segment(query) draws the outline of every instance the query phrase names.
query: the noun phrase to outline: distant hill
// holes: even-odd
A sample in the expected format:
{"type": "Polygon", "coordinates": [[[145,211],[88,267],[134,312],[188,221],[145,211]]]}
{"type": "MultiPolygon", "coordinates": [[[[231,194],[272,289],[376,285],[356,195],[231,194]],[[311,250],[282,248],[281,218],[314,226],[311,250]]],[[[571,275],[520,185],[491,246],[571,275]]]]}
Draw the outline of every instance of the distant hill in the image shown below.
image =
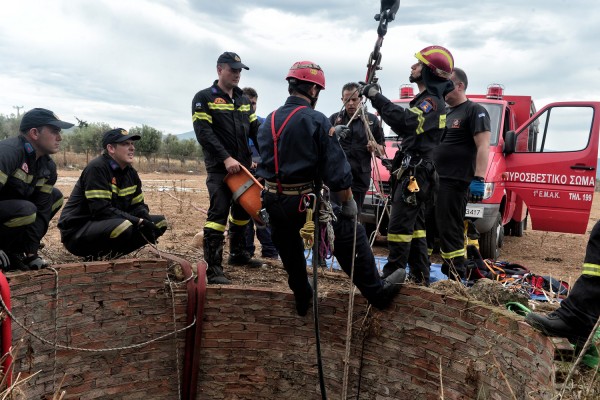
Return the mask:
{"type": "Polygon", "coordinates": [[[191,131],[187,132],[175,135],[177,136],[177,137],[180,141],[190,139],[196,139],[196,136],[194,131],[191,131]]]}

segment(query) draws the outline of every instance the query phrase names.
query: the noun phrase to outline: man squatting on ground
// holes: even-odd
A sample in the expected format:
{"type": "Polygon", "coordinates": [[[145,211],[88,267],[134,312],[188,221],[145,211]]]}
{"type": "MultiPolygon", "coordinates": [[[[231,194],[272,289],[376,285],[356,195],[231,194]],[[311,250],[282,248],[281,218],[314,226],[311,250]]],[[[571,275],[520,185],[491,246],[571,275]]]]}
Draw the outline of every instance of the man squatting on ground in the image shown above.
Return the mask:
{"type": "Polygon", "coordinates": [[[354,259],[353,282],[370,303],[379,308],[386,308],[399,290],[398,283],[404,281],[405,273],[403,269],[384,280],[380,278],[363,226],[358,225],[356,231],[356,248],[353,254],[355,219],[357,215],[357,208],[350,189],[352,178],[350,168],[335,133],[347,132],[349,127],[342,125],[333,128],[327,117],[314,109],[321,90],[325,89],[325,77],[321,67],[310,61],[301,61],[293,64],[287,75],[289,96],[284,105],[269,115],[259,129],[258,140],[261,158],[256,175],[265,178],[265,188],[263,204],[269,215],[272,231],[272,238],[278,250],[285,269],[288,274],[288,284],[295,297],[297,313],[302,316],[306,315],[313,292],[308,280],[303,241],[299,232],[306,220],[306,211],[298,210],[304,195],[315,191],[315,179],[320,180],[330,188],[334,199],[333,207],[337,220],[332,223],[335,234],[334,254],[343,269],[349,276],[354,259]]]}
{"type": "Polygon", "coordinates": [[[107,257],[114,258],[127,254],[140,248],[149,243],[156,243],[157,238],[163,235],[167,228],[167,223],[163,215],[149,215],[149,209],[144,200],[141,181],[137,172],[132,166],[134,161],[135,141],[141,138],[137,135],[130,135],[125,129],[117,128],[104,132],[102,142],[103,154],[89,162],[82,172],[59,219],[58,226],[63,244],[72,254],[92,260],[107,257]]]}
{"type": "Polygon", "coordinates": [[[235,52],[225,52],[218,57],[217,64],[218,79],[210,87],[200,91],[194,96],[192,103],[193,126],[197,139],[203,150],[207,175],[206,183],[209,194],[210,201],[207,219],[203,231],[203,240],[204,258],[208,265],[207,276],[209,284],[231,284],[230,280],[225,277],[222,264],[224,233],[228,219],[229,225],[230,255],[227,263],[232,265],[245,265],[251,267],[259,267],[263,263],[252,259],[245,249],[245,230],[251,216],[237,203],[232,203],[232,193],[223,180],[228,173],[237,173],[242,165],[250,170],[252,159],[248,143],[248,137],[256,142],[256,133],[258,129],[258,122],[249,100],[238,86],[242,69],[249,69],[235,52]]]}
{"type": "Polygon", "coordinates": [[[388,243],[389,253],[388,260],[383,269],[383,278],[397,270],[405,268],[409,264],[412,277],[416,282],[428,284],[430,275],[429,269],[430,265],[427,249],[425,223],[426,208],[435,193],[437,184],[437,174],[432,158],[433,149],[438,145],[446,125],[446,116],[444,96],[454,89],[450,78],[454,64],[453,57],[448,50],[440,46],[429,46],[414,54],[418,61],[411,68],[410,81],[418,84],[419,93],[410,103],[410,108],[406,109],[393,103],[379,92],[379,85],[370,84],[363,87],[362,94],[371,100],[372,104],[392,130],[402,138],[402,148],[397,151],[392,162],[392,206],[388,230],[388,243]],[[420,190],[416,190],[416,183],[420,190]]]}
{"type": "Polygon", "coordinates": [[[50,221],[63,205],[63,195],[54,185],[57,180],[57,168],[50,155],[58,152],[62,138],[60,129],[69,129],[75,125],[62,121],[51,111],[41,108],[35,108],[25,113],[21,121],[18,136],[0,141],[0,267],[4,270],[27,270],[44,268],[49,264],[38,255],[41,240],[47,232],[50,221]]]}

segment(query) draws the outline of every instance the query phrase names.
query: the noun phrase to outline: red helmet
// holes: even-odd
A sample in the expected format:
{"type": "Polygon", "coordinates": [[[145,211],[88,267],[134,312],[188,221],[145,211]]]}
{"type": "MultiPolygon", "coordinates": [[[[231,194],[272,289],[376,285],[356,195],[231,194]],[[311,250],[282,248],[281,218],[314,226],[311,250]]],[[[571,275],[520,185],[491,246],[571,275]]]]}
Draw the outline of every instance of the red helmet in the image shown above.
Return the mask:
{"type": "Polygon", "coordinates": [[[428,46],[415,54],[415,57],[427,66],[438,76],[449,80],[454,67],[454,62],[453,57],[449,50],[441,46],[428,46]]]}
{"type": "Polygon", "coordinates": [[[300,61],[295,63],[291,66],[287,76],[286,75],[286,80],[295,79],[302,81],[309,82],[313,83],[317,85],[323,90],[325,89],[325,78],[324,73],[320,66],[315,63],[311,61],[300,61]]]}

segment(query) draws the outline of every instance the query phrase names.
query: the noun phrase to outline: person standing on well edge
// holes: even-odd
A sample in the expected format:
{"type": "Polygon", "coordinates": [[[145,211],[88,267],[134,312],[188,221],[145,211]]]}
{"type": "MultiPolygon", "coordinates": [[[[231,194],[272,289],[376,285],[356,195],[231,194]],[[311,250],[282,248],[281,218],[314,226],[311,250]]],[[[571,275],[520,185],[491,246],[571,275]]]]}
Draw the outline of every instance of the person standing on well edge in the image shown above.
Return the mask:
{"type": "Polygon", "coordinates": [[[332,223],[334,234],[334,253],[343,271],[350,276],[354,265],[353,282],[370,303],[381,309],[386,308],[400,289],[398,285],[404,281],[405,274],[403,269],[384,280],[380,278],[363,226],[356,225],[357,207],[350,190],[352,179],[351,170],[337,138],[348,133],[349,128],[343,124],[333,127],[326,116],[314,109],[321,91],[325,89],[325,75],[320,66],[311,61],[299,61],[292,65],[286,77],[289,96],[284,105],[267,116],[259,131],[259,142],[261,158],[257,172],[265,181],[263,204],[269,215],[272,231],[272,238],[278,250],[285,269],[288,274],[288,285],[294,294],[297,314],[304,317],[307,313],[314,290],[308,282],[303,240],[300,231],[306,222],[307,210],[302,206],[305,194],[314,193],[320,180],[331,190],[331,206],[336,217],[332,223]]]}
{"type": "Polygon", "coordinates": [[[437,175],[432,158],[433,149],[438,145],[446,125],[446,115],[444,98],[453,88],[450,78],[454,65],[453,57],[448,50],[440,46],[429,46],[414,54],[418,61],[411,68],[410,81],[418,84],[419,92],[410,103],[410,108],[406,109],[393,103],[379,92],[379,86],[375,84],[364,85],[361,93],[368,98],[391,129],[402,138],[402,149],[397,151],[392,163],[392,207],[388,229],[388,243],[389,253],[388,260],[383,269],[384,277],[409,264],[412,278],[417,282],[427,284],[430,276],[425,227],[425,212],[435,190],[437,175]],[[412,177],[416,180],[419,190],[415,186],[412,177]]]}
{"type": "Polygon", "coordinates": [[[358,215],[360,216],[365,197],[370,184],[372,154],[378,146],[380,151],[383,151],[384,138],[382,129],[376,116],[361,109],[350,125],[347,124],[359,108],[363,107],[359,90],[359,84],[352,82],[344,85],[342,89],[342,101],[345,109],[330,116],[330,122],[334,125],[348,125],[350,130],[347,135],[338,139],[351,167],[352,177],[352,192],[358,208],[358,215]],[[363,115],[366,120],[374,140],[369,141],[363,115]]]}
{"type": "Polygon", "coordinates": [[[434,159],[440,180],[434,212],[443,260],[442,271],[451,278],[457,280],[466,278],[464,235],[464,219],[468,200],[478,202],[484,198],[484,177],[487,169],[490,140],[490,117],[483,106],[468,99],[465,92],[468,85],[467,75],[461,68],[454,68],[451,78],[455,89],[446,95],[445,99],[447,104],[446,131],[440,144],[434,151],[434,159]]]}
{"type": "Polygon", "coordinates": [[[231,284],[230,280],[225,277],[222,264],[224,233],[229,219],[230,256],[228,262],[232,265],[246,265],[250,267],[258,267],[262,263],[252,259],[245,250],[245,229],[251,218],[240,205],[232,202],[232,193],[223,180],[228,173],[238,173],[242,166],[250,169],[252,161],[251,153],[248,144],[249,137],[256,141],[258,122],[249,100],[238,86],[242,69],[249,69],[235,52],[225,52],[219,56],[216,65],[218,77],[212,86],[198,92],[194,97],[192,103],[193,124],[197,139],[203,150],[207,175],[206,183],[210,199],[208,214],[204,229],[203,247],[205,260],[208,264],[207,275],[209,284],[231,284]]]}

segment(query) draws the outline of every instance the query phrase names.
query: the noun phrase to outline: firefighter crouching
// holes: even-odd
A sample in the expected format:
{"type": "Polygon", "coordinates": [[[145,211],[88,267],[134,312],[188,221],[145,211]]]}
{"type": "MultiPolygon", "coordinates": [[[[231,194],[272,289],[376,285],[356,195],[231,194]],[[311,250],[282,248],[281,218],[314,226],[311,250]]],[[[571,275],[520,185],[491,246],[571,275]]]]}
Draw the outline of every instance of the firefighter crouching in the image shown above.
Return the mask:
{"type": "Polygon", "coordinates": [[[61,140],[61,130],[73,127],[72,123],[61,121],[52,111],[41,108],[35,108],[25,113],[21,121],[18,136],[0,141],[0,267],[4,270],[34,270],[46,267],[48,263],[38,255],[41,240],[48,230],[49,222],[63,205],[63,195],[54,185],[57,179],[57,171],[56,166],[50,155],[58,152],[61,140]]]}
{"type": "Polygon", "coordinates": [[[140,139],[140,135],[131,135],[125,129],[117,128],[104,132],[102,142],[103,154],[89,162],[82,172],[59,219],[58,226],[63,244],[72,254],[92,260],[108,257],[113,258],[135,251],[148,243],[156,243],[157,238],[163,235],[167,228],[167,223],[163,215],[150,215],[149,207],[145,204],[141,181],[137,172],[132,166],[134,159],[135,141],[140,139]]]}
{"type": "Polygon", "coordinates": [[[297,314],[306,315],[313,292],[308,280],[303,241],[299,232],[306,221],[306,212],[303,207],[303,196],[315,192],[315,179],[322,180],[335,195],[333,207],[338,220],[332,224],[335,234],[334,253],[344,271],[350,275],[353,258],[355,267],[354,282],[364,296],[376,307],[385,309],[400,288],[396,283],[404,280],[404,269],[385,280],[381,279],[376,268],[374,257],[368,244],[364,228],[358,224],[356,238],[356,259],[353,255],[354,226],[357,210],[350,188],[352,181],[351,171],[335,133],[349,128],[343,124],[333,128],[327,117],[314,109],[321,90],[325,89],[325,77],[321,67],[310,61],[301,61],[293,64],[287,76],[289,96],[284,105],[269,115],[259,129],[258,140],[261,159],[256,174],[266,179],[263,204],[269,214],[273,242],[278,250],[285,269],[288,274],[288,283],[295,296],[297,314]]]}
{"type": "Polygon", "coordinates": [[[436,191],[437,174],[432,159],[432,151],[439,143],[446,124],[446,116],[444,96],[454,89],[450,78],[454,63],[451,53],[441,46],[429,46],[414,54],[418,61],[411,68],[410,81],[418,84],[419,93],[410,103],[410,108],[406,109],[393,103],[379,92],[379,87],[375,84],[365,85],[361,91],[372,103],[384,120],[402,139],[402,149],[396,153],[392,166],[392,209],[388,229],[388,241],[389,253],[388,260],[383,269],[383,277],[388,276],[396,270],[405,268],[408,262],[413,280],[427,285],[429,281],[429,262],[426,239],[425,220],[426,206],[436,191]]]}

